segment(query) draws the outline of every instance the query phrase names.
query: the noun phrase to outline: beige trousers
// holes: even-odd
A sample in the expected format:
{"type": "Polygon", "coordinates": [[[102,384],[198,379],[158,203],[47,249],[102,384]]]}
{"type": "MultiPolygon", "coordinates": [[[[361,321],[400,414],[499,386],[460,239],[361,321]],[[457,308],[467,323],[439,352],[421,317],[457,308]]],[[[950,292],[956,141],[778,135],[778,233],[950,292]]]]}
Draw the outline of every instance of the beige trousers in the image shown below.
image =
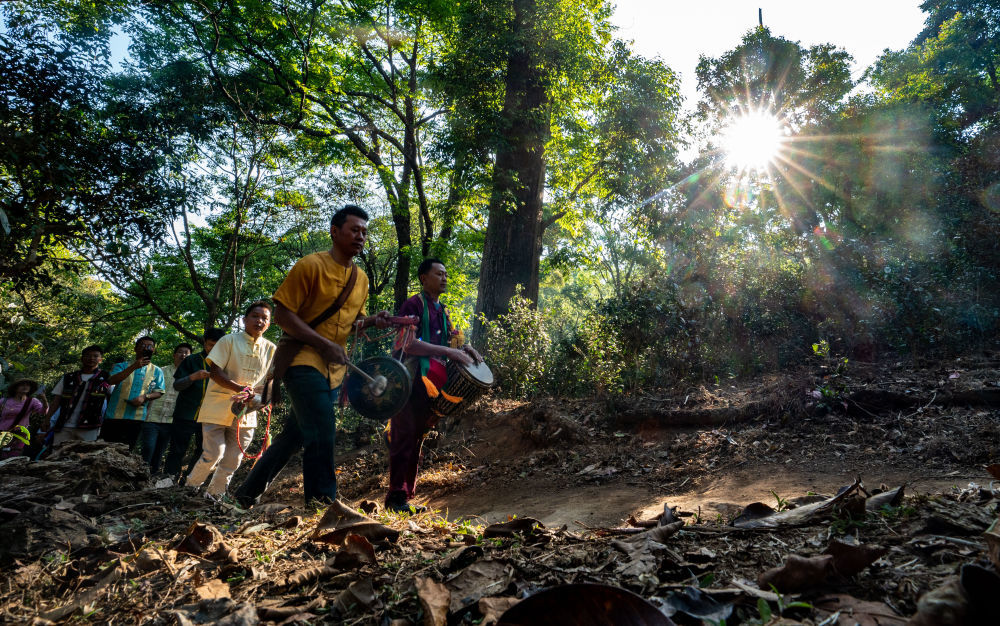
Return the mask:
{"type": "Polygon", "coordinates": [[[225,493],[233,474],[238,468],[242,459],[241,444],[244,449],[252,442],[255,429],[251,428],[238,429],[236,425],[228,426],[204,423],[202,427],[203,435],[203,449],[201,457],[192,469],[186,480],[186,486],[199,487],[214,469],[215,473],[206,490],[210,495],[219,496],[225,493]]]}
{"type": "Polygon", "coordinates": [[[100,432],[100,428],[84,429],[78,428],[64,427],[54,434],[52,445],[53,447],[69,441],[96,441],[100,432]]]}

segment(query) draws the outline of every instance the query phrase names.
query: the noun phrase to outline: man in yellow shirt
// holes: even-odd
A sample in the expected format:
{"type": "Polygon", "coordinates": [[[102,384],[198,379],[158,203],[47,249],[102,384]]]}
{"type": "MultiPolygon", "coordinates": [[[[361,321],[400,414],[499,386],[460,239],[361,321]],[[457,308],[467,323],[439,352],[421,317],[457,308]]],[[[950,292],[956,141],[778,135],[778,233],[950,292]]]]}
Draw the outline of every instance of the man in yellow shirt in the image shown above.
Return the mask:
{"type": "Polygon", "coordinates": [[[262,336],[270,325],[272,306],[263,300],[249,304],[244,317],[244,331],[223,336],[213,347],[206,360],[210,367],[210,378],[197,421],[202,424],[203,443],[202,456],[189,473],[185,485],[199,487],[214,469],[215,473],[206,490],[206,497],[217,498],[224,495],[233,474],[238,468],[243,456],[242,450],[250,445],[257,423],[255,410],[238,416],[232,412],[233,398],[238,395],[245,396],[252,395],[265,382],[277,346],[262,336]]]}
{"type": "Polygon", "coordinates": [[[332,249],[305,256],[294,265],[273,297],[275,321],[284,332],[305,345],[296,353],[283,377],[292,410],[281,433],[258,461],[248,477],[235,494],[236,501],[245,506],[253,505],[298,448],[303,447],[303,488],[306,501],[332,502],[337,496],[334,453],[336,428],[336,406],[346,369],[345,343],[356,322],[361,328],[371,325],[386,326],[389,313],[381,310],[376,316],[364,317],[369,284],[367,275],[353,264],[353,257],[362,252],[367,236],[368,213],[356,206],[348,205],[334,214],[330,228],[332,249]],[[356,271],[355,283],[340,308],[314,328],[311,324],[331,307],[349,284],[351,275],[356,271]]]}

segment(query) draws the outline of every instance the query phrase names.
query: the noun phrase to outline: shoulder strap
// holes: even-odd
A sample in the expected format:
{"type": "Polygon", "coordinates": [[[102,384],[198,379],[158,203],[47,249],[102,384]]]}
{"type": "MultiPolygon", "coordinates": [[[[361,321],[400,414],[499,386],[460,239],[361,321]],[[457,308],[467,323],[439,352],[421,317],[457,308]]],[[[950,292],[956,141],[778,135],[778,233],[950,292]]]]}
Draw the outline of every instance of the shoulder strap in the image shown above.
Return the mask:
{"type": "Polygon", "coordinates": [[[344,288],[331,305],[312,321],[308,325],[314,329],[335,314],[343,305],[351,294],[356,283],[358,270],[356,264],[352,263],[351,269],[351,273],[344,288]]]}
{"type": "Polygon", "coordinates": [[[19,413],[13,426],[16,426],[28,413],[32,404],[33,396],[28,396],[25,401],[19,413]]]}

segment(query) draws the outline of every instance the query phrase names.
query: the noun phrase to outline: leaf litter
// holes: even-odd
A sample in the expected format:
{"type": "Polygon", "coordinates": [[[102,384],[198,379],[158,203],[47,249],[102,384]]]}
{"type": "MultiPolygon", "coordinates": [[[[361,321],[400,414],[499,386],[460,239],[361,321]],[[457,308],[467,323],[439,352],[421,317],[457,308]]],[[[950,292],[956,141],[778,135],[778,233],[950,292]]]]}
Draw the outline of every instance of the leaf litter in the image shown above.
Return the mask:
{"type": "MultiPolygon", "coordinates": [[[[628,408],[638,428],[623,435],[603,411],[576,401],[544,400],[527,405],[484,404],[428,451],[429,489],[438,496],[508,480],[525,484],[555,472],[571,487],[599,483],[612,488],[627,476],[674,484],[785,456],[867,473],[831,494],[775,494],[775,506],[749,502],[717,518],[669,506],[651,520],[622,509],[620,525],[553,524],[517,515],[493,524],[481,519],[447,519],[436,511],[412,516],[386,513],[366,499],[380,492],[385,466],[377,451],[357,454],[341,466],[349,502],[320,510],[274,501],[247,511],[209,502],[180,487],[155,487],[140,460],[115,444],[73,444],[42,463],[0,463],[0,528],[8,538],[0,547],[0,620],[13,623],[59,623],[83,619],[108,623],[206,623],[493,624],[521,611],[541,623],[551,603],[584,611],[604,593],[617,606],[652,607],[669,623],[903,624],[996,623],[1000,535],[990,463],[997,441],[993,409],[960,387],[992,376],[983,362],[964,362],[963,375],[939,385],[937,369],[888,368],[888,378],[861,369],[846,387],[869,391],[837,412],[809,406],[811,395],[756,396],[752,387],[634,399],[648,417],[661,409],[741,414],[747,404],[773,410],[747,421],[692,430],[645,430],[635,407],[628,408]],[[879,469],[896,468],[980,476],[977,481],[927,494],[902,483],[867,489],[862,478],[879,478],[879,469]],[[481,454],[493,420],[504,419],[512,432],[507,459],[481,454]],[[967,407],[898,399],[931,391],[981,403],[967,407]],[[873,412],[865,421],[850,416],[859,409],[873,412]],[[435,492],[434,475],[446,476],[435,492]]],[[[804,374],[789,376],[784,385],[806,389],[804,374]]]]}

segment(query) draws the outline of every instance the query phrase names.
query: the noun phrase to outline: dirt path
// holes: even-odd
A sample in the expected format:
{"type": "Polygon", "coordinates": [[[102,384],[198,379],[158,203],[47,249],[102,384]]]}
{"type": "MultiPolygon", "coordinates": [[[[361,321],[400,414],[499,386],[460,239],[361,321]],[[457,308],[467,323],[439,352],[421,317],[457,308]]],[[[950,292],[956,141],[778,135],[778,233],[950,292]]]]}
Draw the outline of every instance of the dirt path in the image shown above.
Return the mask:
{"type": "MultiPolygon", "coordinates": [[[[674,489],[664,490],[633,482],[624,482],[566,488],[548,480],[526,480],[522,483],[496,487],[484,485],[457,493],[418,501],[433,508],[446,511],[450,519],[466,517],[492,522],[507,520],[508,516],[532,517],[551,527],[566,525],[572,529],[579,529],[581,524],[591,527],[618,526],[631,515],[641,518],[650,518],[662,512],[665,503],[681,511],[701,515],[702,519],[730,519],[751,502],[761,502],[774,506],[776,502],[775,494],[785,499],[803,496],[810,492],[833,495],[840,487],[851,484],[855,476],[793,471],[780,464],[760,466],[746,471],[705,477],[674,489]]],[[[983,482],[983,475],[972,472],[952,472],[951,476],[917,477],[911,472],[898,470],[862,477],[868,486],[908,484],[907,494],[944,492],[954,486],[966,486],[970,481],[983,482]]]]}

